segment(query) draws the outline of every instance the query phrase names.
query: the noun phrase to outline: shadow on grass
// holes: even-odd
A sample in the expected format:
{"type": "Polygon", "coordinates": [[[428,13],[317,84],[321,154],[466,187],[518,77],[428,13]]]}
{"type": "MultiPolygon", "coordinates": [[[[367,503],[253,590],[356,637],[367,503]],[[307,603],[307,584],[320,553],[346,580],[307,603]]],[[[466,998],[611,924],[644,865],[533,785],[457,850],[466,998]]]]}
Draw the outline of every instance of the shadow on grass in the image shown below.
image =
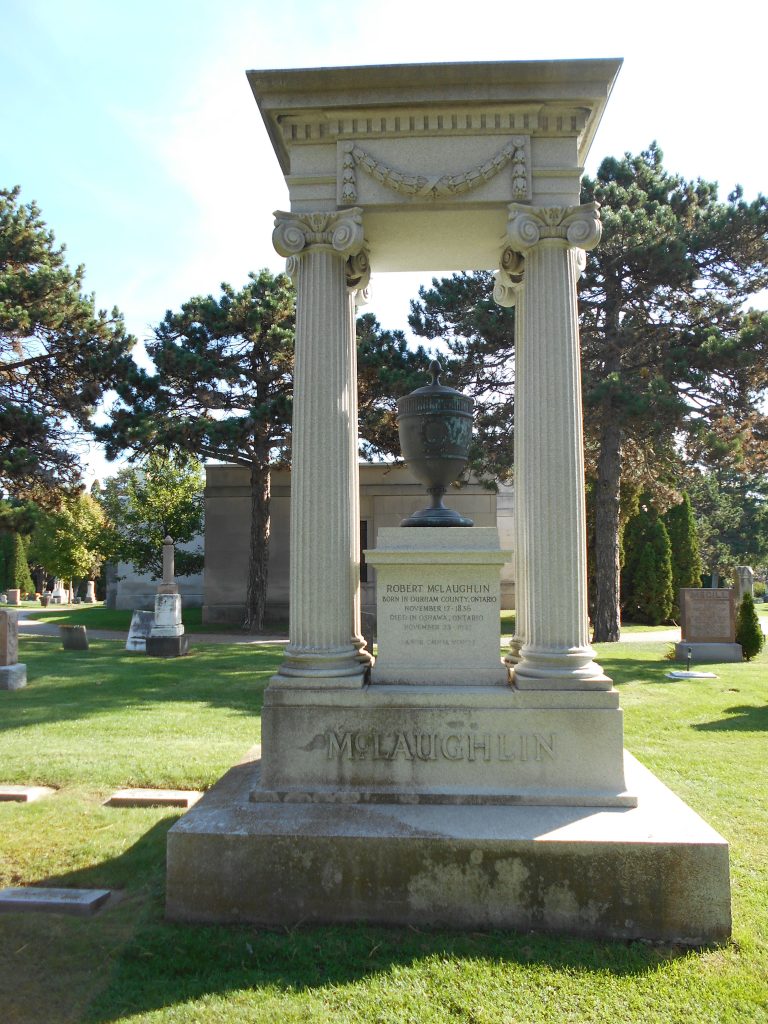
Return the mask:
{"type": "Polygon", "coordinates": [[[673,662],[661,656],[654,660],[649,660],[647,656],[641,658],[625,657],[618,658],[601,651],[598,658],[599,663],[603,670],[613,681],[616,687],[633,683],[675,684],[677,680],[667,678],[666,673],[674,670],[679,667],[673,662]]]}
{"type": "MultiPolygon", "coordinates": [[[[259,988],[289,995],[317,989],[349,985],[403,968],[417,971],[430,960],[447,958],[524,966],[542,965],[571,973],[634,976],[657,970],[660,963],[691,954],[691,950],[673,946],[657,947],[638,942],[602,941],[508,932],[473,933],[382,927],[357,924],[342,926],[303,926],[277,931],[260,930],[250,926],[177,924],[163,920],[163,888],[152,883],[144,923],[114,962],[108,983],[99,991],[84,1019],[89,1024],[107,1024],[134,1014],[149,1013],[207,997],[252,990],[256,1008],[259,988]]],[[[67,884],[98,885],[125,876],[127,871],[144,873],[150,880],[163,876],[163,852],[160,848],[169,823],[166,819],[141,838],[133,848],[112,862],[60,878],[67,884]]]]}
{"type": "Polygon", "coordinates": [[[88,651],[63,651],[53,638],[25,638],[19,659],[27,665],[28,686],[23,689],[0,694],[2,701],[1,731],[42,724],[87,718],[111,713],[120,708],[132,708],[167,702],[193,702],[253,715],[261,709],[264,688],[282,659],[282,649],[274,647],[193,644],[187,657],[168,659],[149,658],[141,653],[126,652],[120,641],[94,641],[88,651]]]}
{"type": "Polygon", "coordinates": [[[768,731],[768,705],[760,706],[741,705],[722,709],[728,717],[709,722],[693,724],[692,728],[702,731],[768,731]]]}

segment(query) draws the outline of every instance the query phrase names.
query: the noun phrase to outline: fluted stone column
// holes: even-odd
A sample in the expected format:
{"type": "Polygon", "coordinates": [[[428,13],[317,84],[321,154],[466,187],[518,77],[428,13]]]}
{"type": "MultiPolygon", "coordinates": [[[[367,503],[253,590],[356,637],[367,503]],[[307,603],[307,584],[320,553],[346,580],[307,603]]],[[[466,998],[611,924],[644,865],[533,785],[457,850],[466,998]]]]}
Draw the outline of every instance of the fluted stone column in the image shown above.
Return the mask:
{"type": "Polygon", "coordinates": [[[325,685],[361,686],[369,657],[363,652],[359,618],[359,491],[357,475],[357,390],[353,297],[348,287],[349,261],[364,249],[361,210],[355,208],[336,213],[276,213],[273,241],[278,253],[289,258],[289,271],[296,282],[297,298],[292,448],[290,579],[290,641],[275,683],[312,686],[325,685]]]}
{"type": "Polygon", "coordinates": [[[588,635],[585,502],[580,363],[576,292],[582,250],[596,246],[601,231],[597,204],[566,208],[540,208],[511,203],[507,239],[509,248],[524,255],[523,360],[517,364],[516,394],[523,400],[516,408],[515,443],[516,472],[522,484],[519,533],[522,543],[519,559],[525,577],[525,635],[514,674],[517,687],[548,689],[609,689],[612,684],[595,662],[588,635]]]}
{"type": "MultiPolygon", "coordinates": [[[[500,268],[496,275],[493,296],[498,304],[507,307],[515,306],[515,425],[519,422],[526,395],[520,386],[521,374],[524,378],[525,345],[524,341],[525,307],[525,293],[523,285],[524,257],[508,247],[502,254],[500,268]]],[[[515,579],[515,630],[505,662],[511,668],[520,661],[520,650],[528,636],[526,630],[528,595],[526,545],[522,525],[524,521],[522,510],[525,492],[525,467],[519,464],[517,456],[517,429],[515,429],[514,513],[513,532],[513,559],[515,579]]]]}

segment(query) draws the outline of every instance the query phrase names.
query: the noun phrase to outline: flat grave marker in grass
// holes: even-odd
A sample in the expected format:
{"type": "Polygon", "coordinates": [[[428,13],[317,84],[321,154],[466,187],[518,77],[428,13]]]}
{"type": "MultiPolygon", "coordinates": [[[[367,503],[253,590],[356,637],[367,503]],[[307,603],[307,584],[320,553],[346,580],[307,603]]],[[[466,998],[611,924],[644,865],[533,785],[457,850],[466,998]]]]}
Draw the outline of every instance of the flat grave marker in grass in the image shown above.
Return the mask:
{"type": "Polygon", "coordinates": [[[203,796],[202,792],[195,791],[131,788],[118,790],[105,802],[105,806],[126,807],[155,807],[160,806],[190,808],[203,796]]]}
{"type": "Polygon", "coordinates": [[[0,890],[0,912],[46,912],[61,913],[79,916],[91,916],[104,904],[111,894],[111,890],[103,889],[79,889],[28,887],[10,887],[0,890]]]}
{"type": "Polygon", "coordinates": [[[35,801],[53,794],[57,791],[51,787],[43,786],[7,785],[0,785],[0,801],[5,802],[14,802],[27,803],[35,801]]]}

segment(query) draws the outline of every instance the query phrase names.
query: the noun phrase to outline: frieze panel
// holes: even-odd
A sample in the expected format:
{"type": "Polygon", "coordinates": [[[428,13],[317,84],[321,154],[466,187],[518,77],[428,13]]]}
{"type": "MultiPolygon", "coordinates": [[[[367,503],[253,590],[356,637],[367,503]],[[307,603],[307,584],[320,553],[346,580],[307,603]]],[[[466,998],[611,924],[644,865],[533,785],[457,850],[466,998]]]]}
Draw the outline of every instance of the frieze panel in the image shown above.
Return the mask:
{"type": "Polygon", "coordinates": [[[437,200],[456,197],[473,191],[483,184],[492,180],[507,166],[511,165],[510,195],[513,200],[524,201],[531,198],[530,151],[530,138],[526,136],[515,136],[488,159],[457,174],[448,174],[437,171],[432,173],[413,173],[390,165],[380,157],[376,157],[354,141],[339,142],[338,205],[353,205],[359,201],[358,170],[362,171],[374,180],[393,192],[415,199],[437,200]]]}

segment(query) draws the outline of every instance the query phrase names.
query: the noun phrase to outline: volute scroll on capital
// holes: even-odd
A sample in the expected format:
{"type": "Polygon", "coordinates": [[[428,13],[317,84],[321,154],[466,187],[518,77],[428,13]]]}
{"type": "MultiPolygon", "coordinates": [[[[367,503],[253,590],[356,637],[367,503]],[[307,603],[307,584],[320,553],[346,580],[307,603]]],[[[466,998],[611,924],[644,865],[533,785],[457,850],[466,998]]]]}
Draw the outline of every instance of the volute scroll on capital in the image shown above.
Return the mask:
{"type": "Polygon", "coordinates": [[[345,259],[361,251],[364,244],[364,234],[361,208],[356,207],[338,211],[311,213],[299,213],[275,211],[275,225],[272,238],[274,247],[279,254],[289,259],[297,257],[313,247],[329,248],[345,259]]]}
{"type": "Polygon", "coordinates": [[[499,305],[505,307],[511,307],[516,304],[518,292],[522,288],[523,282],[525,260],[522,254],[508,247],[503,251],[500,263],[500,267],[495,276],[493,294],[494,301],[499,305]]]}
{"type": "Polygon", "coordinates": [[[599,203],[592,203],[571,207],[534,207],[513,203],[508,206],[509,213],[507,233],[507,242],[511,249],[524,252],[546,239],[560,240],[569,246],[587,250],[595,247],[600,240],[602,228],[599,216],[599,203]]]}
{"type": "Polygon", "coordinates": [[[356,306],[366,305],[369,300],[369,288],[371,273],[371,269],[368,250],[364,247],[347,259],[345,267],[347,289],[353,297],[356,306]]]}

